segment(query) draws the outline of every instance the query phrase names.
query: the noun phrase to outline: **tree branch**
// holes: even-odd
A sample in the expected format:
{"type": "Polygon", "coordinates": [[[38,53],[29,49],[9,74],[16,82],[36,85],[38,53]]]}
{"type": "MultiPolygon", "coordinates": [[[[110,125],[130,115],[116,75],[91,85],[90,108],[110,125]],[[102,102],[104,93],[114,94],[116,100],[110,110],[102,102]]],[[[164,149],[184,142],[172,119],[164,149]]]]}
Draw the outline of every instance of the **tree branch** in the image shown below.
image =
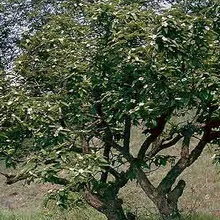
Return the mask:
{"type": "Polygon", "coordinates": [[[124,141],[123,145],[125,149],[125,150],[129,152],[130,141],[131,129],[131,117],[129,115],[125,115],[125,120],[124,135],[124,141]]]}
{"type": "MultiPolygon", "coordinates": [[[[160,193],[165,194],[169,193],[171,190],[172,185],[174,184],[178,176],[188,167],[196,161],[201,154],[207,144],[211,141],[219,138],[220,136],[220,131],[212,131],[212,128],[218,128],[220,124],[220,120],[210,120],[203,126],[202,127],[204,132],[202,137],[198,144],[197,145],[191,153],[185,157],[183,154],[177,163],[172,168],[163,179],[159,185],[157,189],[158,189],[160,193]]],[[[190,139],[186,142],[189,144],[190,139]]]]}
{"type": "Polygon", "coordinates": [[[185,181],[184,180],[180,180],[176,186],[174,188],[168,195],[168,199],[170,203],[177,204],[178,200],[182,195],[185,187],[186,185],[185,181]]]}
{"type": "Polygon", "coordinates": [[[111,173],[115,178],[115,179],[120,178],[120,173],[113,168],[114,167],[109,166],[108,170],[110,174],[111,173]]]}
{"type": "Polygon", "coordinates": [[[134,164],[133,168],[136,175],[137,180],[141,187],[149,198],[153,201],[156,202],[156,200],[155,200],[158,196],[157,190],[156,189],[152,184],[148,178],[145,174],[143,170],[139,167],[135,165],[134,164]]]}
{"type": "Polygon", "coordinates": [[[5,178],[6,176],[6,184],[10,185],[21,180],[22,180],[26,179],[24,177],[16,178],[16,175],[10,174],[8,174],[0,172],[0,174],[4,176],[5,178]]]}
{"type": "MultiPolygon", "coordinates": [[[[104,159],[108,161],[109,163],[109,159],[111,148],[111,144],[107,143],[106,143],[104,147],[104,150],[103,155],[104,159]]],[[[105,170],[106,171],[102,172],[100,180],[103,182],[106,182],[107,181],[108,173],[110,167],[107,166],[106,168],[105,166],[105,170]]]]}
{"type": "Polygon", "coordinates": [[[147,151],[150,146],[156,139],[157,138],[152,135],[150,135],[144,142],[141,146],[140,150],[139,150],[137,158],[139,160],[143,160],[143,159],[145,156],[146,151],[147,151]]]}
{"type": "MultiPolygon", "coordinates": [[[[120,146],[119,144],[114,141],[114,136],[108,124],[105,120],[104,118],[104,114],[102,111],[102,106],[100,102],[97,102],[97,104],[95,106],[97,114],[100,118],[100,122],[99,127],[100,125],[103,129],[105,134],[103,139],[102,140],[105,144],[104,151],[103,155],[106,160],[109,161],[109,156],[111,148],[112,147],[119,151],[128,161],[132,161],[133,159],[132,155],[130,155],[129,151],[130,137],[131,119],[129,118],[126,119],[125,124],[125,130],[124,132],[126,133],[124,137],[124,145],[125,147],[120,146]]],[[[101,181],[106,182],[108,175],[108,169],[110,169],[110,167],[106,167],[106,171],[102,173],[101,177],[101,181]]]]}
{"type": "Polygon", "coordinates": [[[84,196],[86,201],[94,208],[99,211],[103,212],[104,208],[104,205],[103,201],[100,200],[97,195],[94,195],[89,188],[86,188],[84,196]]]}
{"type": "Polygon", "coordinates": [[[147,155],[148,158],[152,158],[153,157],[162,150],[166,149],[175,145],[182,137],[182,135],[178,134],[177,136],[172,139],[172,140],[168,142],[163,144],[163,142],[159,145],[152,149],[147,155]]]}
{"type": "Polygon", "coordinates": [[[150,136],[145,140],[140,149],[137,157],[139,160],[143,160],[143,159],[145,156],[146,151],[147,151],[151,144],[152,143],[160,136],[163,131],[165,127],[168,117],[172,112],[174,110],[170,109],[164,113],[159,117],[158,116],[157,122],[157,126],[151,129],[148,129],[143,132],[144,133],[150,133],[150,136]]]}
{"type": "Polygon", "coordinates": [[[211,120],[207,123],[206,123],[205,127],[208,128],[219,128],[220,126],[220,120],[216,119],[212,119],[214,120],[211,120]]]}
{"type": "Polygon", "coordinates": [[[213,131],[211,132],[210,133],[209,138],[209,142],[213,141],[211,140],[216,140],[220,138],[220,131],[213,131]]]}
{"type": "Polygon", "coordinates": [[[202,139],[200,141],[188,157],[181,157],[177,163],[171,169],[163,179],[157,188],[161,195],[162,194],[166,194],[170,192],[172,187],[176,180],[179,175],[188,167],[198,159],[202,152],[208,142],[208,137],[210,132],[208,129],[203,135],[202,139]]]}
{"type": "MultiPolygon", "coordinates": [[[[11,185],[17,182],[25,180],[29,177],[30,177],[32,176],[28,173],[23,173],[15,175],[13,174],[7,174],[0,172],[0,174],[6,177],[6,183],[7,185],[11,185]]],[[[56,177],[56,182],[53,181],[53,183],[54,183],[65,186],[66,184],[67,186],[70,182],[67,179],[59,177],[56,177]]]]}

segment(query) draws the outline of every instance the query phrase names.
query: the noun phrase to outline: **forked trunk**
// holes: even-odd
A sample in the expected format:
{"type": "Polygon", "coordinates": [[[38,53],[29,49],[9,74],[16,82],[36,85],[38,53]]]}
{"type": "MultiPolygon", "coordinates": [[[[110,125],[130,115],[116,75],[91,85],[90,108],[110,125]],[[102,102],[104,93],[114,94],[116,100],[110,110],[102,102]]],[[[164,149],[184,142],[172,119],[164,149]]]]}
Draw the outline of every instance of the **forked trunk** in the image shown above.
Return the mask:
{"type": "Polygon", "coordinates": [[[134,167],[136,174],[137,179],[141,187],[146,194],[153,202],[156,206],[159,212],[162,219],[165,220],[177,220],[181,219],[180,213],[178,209],[178,201],[182,194],[185,186],[185,181],[182,180],[181,179],[173,190],[169,189],[170,190],[165,190],[166,185],[159,190],[153,186],[145,174],[142,169],[136,166],[137,167],[134,167]]]}

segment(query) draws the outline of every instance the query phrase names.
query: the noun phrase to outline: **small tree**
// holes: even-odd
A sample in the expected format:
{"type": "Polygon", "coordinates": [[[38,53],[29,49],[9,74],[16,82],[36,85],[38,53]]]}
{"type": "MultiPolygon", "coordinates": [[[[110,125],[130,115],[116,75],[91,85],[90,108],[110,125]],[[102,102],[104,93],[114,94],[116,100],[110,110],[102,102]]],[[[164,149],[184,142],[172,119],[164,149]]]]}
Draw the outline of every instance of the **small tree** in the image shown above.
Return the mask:
{"type": "Polygon", "coordinates": [[[111,220],[129,219],[129,215],[124,212],[121,200],[118,196],[119,190],[135,178],[145,193],[154,203],[163,219],[180,219],[178,201],[183,192],[185,185],[185,180],[176,181],[183,171],[197,160],[207,144],[217,143],[220,137],[219,102],[219,30],[218,3],[214,1],[202,11],[198,12],[191,10],[187,13],[181,4],[161,11],[153,10],[140,2],[128,3],[121,1],[99,1],[92,3],[84,1],[74,2],[69,1],[60,4],[60,13],[51,15],[46,23],[33,35],[24,35],[19,45],[22,52],[17,60],[14,70],[17,80],[5,94],[2,89],[0,136],[1,153],[6,159],[7,164],[23,163],[24,169],[17,175],[6,175],[8,185],[25,178],[29,181],[36,179],[63,185],[64,189],[57,194],[61,205],[66,206],[69,192],[81,191],[88,204],[104,214],[111,220]],[[157,187],[152,184],[146,173],[157,167],[166,165],[170,161],[173,165],[157,187]],[[132,154],[130,140],[132,130],[136,126],[147,137],[141,146],[136,146],[138,154],[132,154]],[[179,157],[161,154],[162,150],[174,147],[180,151],[179,157]],[[191,144],[192,139],[197,139],[196,146],[191,144]]]}

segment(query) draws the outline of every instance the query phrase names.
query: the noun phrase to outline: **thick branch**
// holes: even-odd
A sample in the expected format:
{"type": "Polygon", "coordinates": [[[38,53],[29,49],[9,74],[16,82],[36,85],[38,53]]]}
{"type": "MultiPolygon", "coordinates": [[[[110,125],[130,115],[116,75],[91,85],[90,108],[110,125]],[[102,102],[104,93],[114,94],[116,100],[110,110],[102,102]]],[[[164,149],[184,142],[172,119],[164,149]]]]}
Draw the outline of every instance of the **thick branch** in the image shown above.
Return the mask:
{"type": "Polygon", "coordinates": [[[201,140],[190,154],[188,157],[181,157],[177,163],[171,169],[163,179],[159,185],[158,188],[160,194],[166,194],[170,192],[171,188],[175,182],[178,176],[188,167],[198,159],[202,152],[208,142],[209,131],[205,132],[201,140]]]}
{"type": "Polygon", "coordinates": [[[182,135],[178,134],[177,136],[172,139],[172,140],[168,142],[163,144],[163,142],[159,145],[152,149],[147,155],[148,158],[152,158],[153,157],[162,150],[166,149],[175,145],[182,137],[182,135]]]}
{"type": "Polygon", "coordinates": [[[124,146],[125,150],[129,152],[130,141],[131,129],[131,117],[128,115],[125,116],[125,121],[124,136],[124,146]]]}
{"type": "MultiPolygon", "coordinates": [[[[16,175],[12,174],[7,174],[0,172],[0,174],[6,177],[6,183],[7,185],[11,185],[17,182],[25,180],[29,177],[30,177],[32,176],[28,173],[24,173],[16,175]]],[[[56,181],[55,183],[61,185],[63,185],[64,186],[69,184],[70,183],[67,179],[59,177],[56,177],[56,181]]],[[[54,183],[54,181],[52,182],[54,183]]]]}
{"type": "Polygon", "coordinates": [[[92,207],[106,215],[109,220],[127,220],[128,218],[126,217],[122,207],[122,201],[116,197],[106,199],[100,198],[100,196],[96,194],[93,193],[90,189],[86,189],[85,192],[85,198],[88,204],[92,206],[92,207]]]}
{"type": "Polygon", "coordinates": [[[205,125],[207,129],[208,128],[219,128],[220,126],[220,120],[214,119],[212,120],[211,120],[205,125]]]}
{"type": "Polygon", "coordinates": [[[174,188],[168,195],[168,199],[170,203],[177,204],[178,200],[182,195],[185,187],[186,185],[185,181],[184,180],[180,180],[176,186],[174,188]]]}
{"type": "Polygon", "coordinates": [[[150,134],[150,136],[145,140],[140,149],[137,157],[139,160],[143,160],[143,159],[145,156],[146,151],[147,151],[151,144],[152,143],[160,136],[163,131],[167,121],[168,117],[172,112],[172,110],[170,108],[169,110],[161,115],[157,120],[157,126],[151,129],[146,130],[144,133],[149,132],[150,134]]]}
{"type": "Polygon", "coordinates": [[[7,174],[0,172],[0,174],[4,176],[5,178],[6,176],[6,184],[10,185],[17,182],[25,179],[24,176],[17,178],[16,175],[11,174],[7,174]]]}
{"type": "Polygon", "coordinates": [[[89,204],[90,205],[97,210],[101,212],[103,212],[105,207],[104,208],[104,204],[103,201],[100,200],[97,195],[92,194],[90,190],[88,188],[87,190],[86,188],[85,193],[84,195],[86,200],[89,204]]]}
{"type": "Polygon", "coordinates": [[[157,138],[152,135],[150,135],[144,142],[141,147],[138,153],[138,157],[137,155],[138,160],[143,160],[143,159],[145,156],[146,151],[147,151],[150,146],[156,139],[157,138]]]}
{"type": "Polygon", "coordinates": [[[209,138],[209,142],[213,141],[211,140],[216,140],[220,138],[220,131],[212,131],[210,134],[209,138]]]}
{"type": "Polygon", "coordinates": [[[139,167],[138,166],[134,166],[133,168],[136,175],[137,180],[141,187],[149,198],[153,201],[156,202],[156,200],[155,200],[158,196],[157,191],[148,178],[145,174],[143,170],[139,167]]]}
{"type": "MultiPolygon", "coordinates": [[[[106,145],[105,143],[103,155],[104,159],[108,161],[109,163],[109,156],[111,149],[111,144],[107,143],[106,145]]],[[[103,173],[102,171],[101,178],[100,180],[103,182],[106,182],[107,180],[109,167],[105,167],[105,171],[103,173]]]]}
{"type": "MultiPolygon", "coordinates": [[[[104,114],[102,110],[102,103],[99,101],[97,101],[97,102],[94,107],[95,107],[96,111],[97,114],[100,120],[99,127],[100,127],[104,130],[105,136],[109,138],[105,138],[101,140],[106,144],[109,145],[120,152],[128,161],[132,161],[133,159],[132,155],[125,148],[121,146],[117,143],[114,140],[114,136],[108,124],[105,120],[104,118],[104,114]]],[[[127,139],[126,144],[127,146],[127,141],[129,145],[130,139],[130,137],[129,136],[129,143],[128,141],[128,136],[125,138],[127,139]]],[[[100,95],[94,94],[96,98],[96,100],[99,96],[100,95]]],[[[128,123],[127,121],[127,128],[129,127],[128,125],[130,122],[128,123]]],[[[130,136],[130,133],[129,135],[130,136]]]]}

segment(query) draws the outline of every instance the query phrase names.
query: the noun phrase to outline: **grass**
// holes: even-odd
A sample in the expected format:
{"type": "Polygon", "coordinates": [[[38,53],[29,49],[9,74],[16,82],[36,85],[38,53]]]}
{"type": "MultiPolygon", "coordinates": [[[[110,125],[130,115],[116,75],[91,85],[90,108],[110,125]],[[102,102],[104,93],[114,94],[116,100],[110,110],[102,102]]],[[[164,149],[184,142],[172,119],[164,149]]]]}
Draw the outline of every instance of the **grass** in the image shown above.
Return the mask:
{"type": "Polygon", "coordinates": [[[201,214],[196,214],[186,217],[186,220],[188,219],[189,220],[219,220],[220,218],[219,217],[215,217],[211,215],[201,214]]]}
{"type": "Polygon", "coordinates": [[[105,216],[100,214],[95,210],[89,207],[86,207],[82,208],[76,208],[70,211],[66,210],[62,211],[55,209],[43,209],[40,211],[35,211],[30,212],[30,210],[21,211],[17,210],[12,210],[14,211],[8,210],[0,210],[0,220],[70,220],[68,219],[75,220],[106,220],[105,216]]]}
{"type": "MultiPolygon", "coordinates": [[[[93,211],[91,212],[87,210],[80,210],[80,209],[76,211],[67,212],[39,213],[29,214],[20,212],[15,212],[1,211],[0,214],[0,220],[71,220],[104,220],[105,218],[98,215],[94,215],[93,211]]],[[[219,220],[220,218],[209,215],[201,214],[196,214],[192,215],[183,217],[183,220],[219,220]]],[[[152,215],[146,215],[148,216],[143,216],[138,218],[137,220],[159,220],[158,216],[152,215]]]]}

